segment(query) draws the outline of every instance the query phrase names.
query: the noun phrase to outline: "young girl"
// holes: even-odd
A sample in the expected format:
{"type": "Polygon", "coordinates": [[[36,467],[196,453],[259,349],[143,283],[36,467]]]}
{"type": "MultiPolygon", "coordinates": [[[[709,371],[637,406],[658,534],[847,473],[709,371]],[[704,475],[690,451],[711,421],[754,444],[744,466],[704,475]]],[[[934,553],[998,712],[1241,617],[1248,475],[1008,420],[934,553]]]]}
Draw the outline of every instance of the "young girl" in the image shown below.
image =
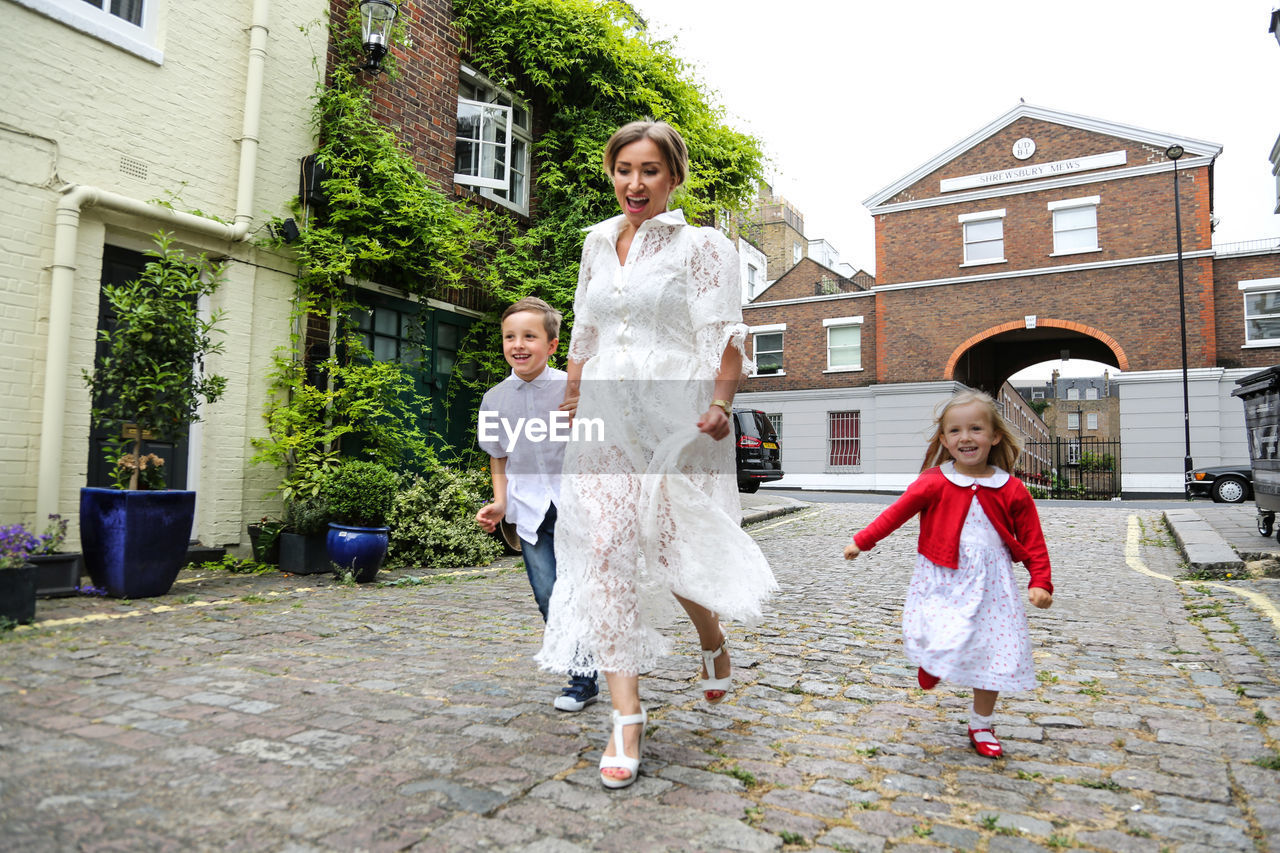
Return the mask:
{"type": "Polygon", "coordinates": [[[1013,576],[1012,561],[1024,562],[1030,573],[1029,600],[1038,608],[1050,608],[1052,601],[1051,567],[1036,508],[1025,486],[1010,474],[1021,448],[1018,440],[1009,430],[990,396],[980,391],[963,391],[952,397],[943,407],[920,474],[900,499],[883,512],[844,549],[844,558],[853,560],[919,512],[921,516],[916,566],[904,606],[903,631],[906,655],[918,666],[918,685],[929,691],[942,679],[973,687],[974,698],[968,738],[979,755],[996,759],[1003,750],[993,731],[991,716],[1000,690],[1025,690],[1035,686],[1028,627],[1020,592],[1013,576]]]}

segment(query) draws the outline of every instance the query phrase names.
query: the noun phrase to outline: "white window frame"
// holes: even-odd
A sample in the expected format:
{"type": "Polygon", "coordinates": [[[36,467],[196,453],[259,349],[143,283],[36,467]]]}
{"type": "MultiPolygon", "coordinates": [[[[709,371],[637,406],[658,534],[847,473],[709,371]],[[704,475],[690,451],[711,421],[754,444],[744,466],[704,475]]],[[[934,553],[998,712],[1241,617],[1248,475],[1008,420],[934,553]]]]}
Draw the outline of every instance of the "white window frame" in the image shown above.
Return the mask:
{"type": "MultiPolygon", "coordinates": [[[[457,172],[456,154],[454,180],[459,185],[474,187],[480,195],[519,213],[527,215],[532,187],[531,160],[532,140],[532,115],[527,105],[510,92],[498,86],[464,63],[460,68],[462,79],[470,85],[486,90],[487,102],[458,96],[459,112],[464,106],[489,111],[500,117],[505,143],[485,143],[483,127],[480,132],[479,145],[493,144],[502,150],[502,178],[457,172]],[[524,175],[523,198],[511,199],[513,171],[524,175]],[[522,127],[514,118],[517,106],[525,114],[529,127],[522,127]],[[513,152],[517,140],[523,143],[523,155],[517,165],[513,152]],[[510,105],[496,102],[500,99],[508,101],[510,105]]],[[[455,142],[458,135],[455,127],[455,142]]]]}
{"type": "Polygon", "coordinates": [[[995,210],[962,214],[957,217],[962,229],[963,259],[961,267],[1001,263],[1005,263],[1003,220],[1006,214],[1006,209],[995,210]],[[970,260],[970,247],[996,242],[992,239],[980,240],[970,240],[970,227],[994,221],[1000,223],[1000,257],[970,260]]]}
{"type": "Polygon", "coordinates": [[[1080,428],[1080,412],[1067,412],[1067,429],[1070,431],[1078,431],[1080,428]]]}
{"type": "Polygon", "coordinates": [[[765,413],[772,426],[779,444],[781,444],[782,440],[783,414],[779,412],[775,413],[765,413]]]}
{"type": "Polygon", "coordinates": [[[827,318],[822,321],[826,334],[827,339],[826,343],[827,365],[823,373],[860,372],[864,369],[862,365],[861,352],[862,347],[860,329],[864,321],[864,317],[860,315],[840,318],[827,318]],[[832,353],[831,332],[832,328],[846,328],[851,326],[859,327],[858,359],[856,365],[833,366],[831,357],[832,353]]]}
{"type": "Polygon", "coordinates": [[[157,47],[158,13],[158,0],[143,0],[141,25],[135,25],[109,12],[110,0],[15,0],[18,4],[76,30],[113,45],[157,65],[163,64],[163,51],[157,47]]]}
{"type": "Polygon", "coordinates": [[[798,263],[804,257],[802,244],[793,241],[793,265],[798,263]]]}
{"type": "Polygon", "coordinates": [[[1080,401],[1080,392],[1078,387],[1069,387],[1066,392],[1066,400],[1071,401],[1080,401]]]}
{"type": "Polygon", "coordinates": [[[1097,412],[1086,413],[1086,430],[1095,431],[1099,429],[1099,417],[1097,412]]]}
{"type": "Polygon", "coordinates": [[[1032,391],[1032,400],[1041,400],[1045,398],[1045,394],[1043,390],[1036,389],[1032,391]]]}
{"type": "Polygon", "coordinates": [[[1245,342],[1241,348],[1275,347],[1280,345],[1280,335],[1274,338],[1264,338],[1252,339],[1250,332],[1250,320],[1280,320],[1280,313],[1272,313],[1249,315],[1249,297],[1272,292],[1280,296],[1280,277],[1263,279],[1243,280],[1238,283],[1238,289],[1242,294],[1242,315],[1244,323],[1245,342]]]}
{"type": "Polygon", "coordinates": [[[834,470],[847,470],[861,467],[861,437],[860,410],[850,410],[848,411],[827,411],[827,429],[826,468],[834,470]],[[838,438],[833,435],[837,422],[852,422],[854,434],[852,437],[843,436],[838,438]],[[835,442],[853,442],[850,450],[842,450],[838,454],[835,442]],[[852,461],[836,461],[837,458],[844,459],[852,456],[852,461]]]}
{"type": "Polygon", "coordinates": [[[1081,442],[1077,439],[1070,439],[1067,445],[1067,459],[1066,464],[1072,465],[1079,464],[1081,458],[1082,452],[1081,442]]]}
{"type": "Polygon", "coordinates": [[[1054,240],[1054,248],[1051,257],[1072,255],[1100,251],[1097,218],[1097,208],[1100,203],[1100,196],[1092,196],[1072,199],[1066,199],[1047,203],[1047,208],[1051,215],[1054,240]],[[1066,212],[1092,207],[1093,213],[1093,223],[1091,228],[1072,228],[1060,227],[1059,214],[1064,214],[1064,220],[1066,212]],[[1059,247],[1059,235],[1089,231],[1093,231],[1093,244],[1072,249],[1059,247]]]}
{"type": "Polygon", "coordinates": [[[752,336],[752,354],[757,366],[756,376],[785,376],[785,339],[786,323],[780,323],[749,327],[748,331],[752,336]],[[783,366],[777,372],[765,373],[759,373],[759,352],[757,335],[779,334],[781,338],[781,348],[777,350],[766,350],[766,352],[778,352],[781,357],[783,366]]]}
{"type": "Polygon", "coordinates": [[[1084,399],[1087,401],[1095,401],[1099,399],[1099,390],[1095,387],[1090,386],[1085,389],[1085,395],[1084,399]]]}

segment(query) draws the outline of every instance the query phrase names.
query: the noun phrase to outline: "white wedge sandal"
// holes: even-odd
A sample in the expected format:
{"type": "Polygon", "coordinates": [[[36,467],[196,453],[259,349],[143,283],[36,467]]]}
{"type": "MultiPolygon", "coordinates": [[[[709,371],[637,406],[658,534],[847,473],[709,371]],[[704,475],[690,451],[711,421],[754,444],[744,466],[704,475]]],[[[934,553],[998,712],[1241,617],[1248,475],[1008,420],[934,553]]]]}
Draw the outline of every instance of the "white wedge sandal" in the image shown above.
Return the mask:
{"type": "Polygon", "coordinates": [[[630,770],[630,776],[625,779],[613,779],[601,773],[600,779],[605,788],[616,789],[627,787],[636,782],[642,757],[647,723],[647,713],[643,707],[638,715],[621,715],[616,709],[612,711],[612,738],[617,752],[615,756],[602,755],[599,766],[601,771],[611,768],[630,770]],[[623,734],[624,726],[641,725],[641,730],[636,758],[628,757],[625,753],[623,734]]]}
{"type": "Polygon", "coordinates": [[[708,675],[706,679],[699,679],[699,687],[703,692],[705,700],[711,704],[719,704],[728,694],[732,685],[732,672],[724,678],[715,678],[714,660],[725,653],[727,640],[722,640],[721,646],[713,651],[700,649],[704,668],[708,675]],[[720,693],[714,698],[711,693],[720,693]]]}

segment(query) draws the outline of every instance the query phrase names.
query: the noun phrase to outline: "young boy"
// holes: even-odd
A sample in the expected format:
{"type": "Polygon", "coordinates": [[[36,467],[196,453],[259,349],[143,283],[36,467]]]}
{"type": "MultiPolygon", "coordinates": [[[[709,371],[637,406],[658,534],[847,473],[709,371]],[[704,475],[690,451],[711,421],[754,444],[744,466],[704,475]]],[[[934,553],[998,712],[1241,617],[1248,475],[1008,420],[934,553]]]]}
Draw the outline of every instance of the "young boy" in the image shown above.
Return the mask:
{"type": "MultiPolygon", "coordinates": [[[[541,299],[529,296],[511,305],[501,316],[503,356],[512,369],[511,375],[485,393],[479,411],[479,445],[489,456],[494,499],[477,513],[476,522],[490,533],[504,517],[516,527],[528,579],[545,623],[556,575],[554,531],[565,443],[545,438],[557,431],[557,415],[565,393],[567,374],[546,364],[557,347],[561,314],[541,299]],[[543,440],[532,439],[527,425],[539,423],[534,434],[544,436],[543,440]]],[[[578,712],[598,699],[598,685],[595,676],[573,676],[553,705],[561,711],[578,712]]]]}

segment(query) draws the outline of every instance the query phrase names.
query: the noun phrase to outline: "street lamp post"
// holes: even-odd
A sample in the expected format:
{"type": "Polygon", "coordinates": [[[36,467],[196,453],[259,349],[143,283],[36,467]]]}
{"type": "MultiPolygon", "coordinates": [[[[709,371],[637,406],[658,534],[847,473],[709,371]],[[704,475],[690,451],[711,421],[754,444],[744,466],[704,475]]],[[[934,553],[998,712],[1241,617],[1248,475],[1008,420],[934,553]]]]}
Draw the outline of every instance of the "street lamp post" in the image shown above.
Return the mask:
{"type": "Polygon", "coordinates": [[[1175,220],[1177,259],[1182,381],[1184,424],[1184,497],[1190,498],[1187,476],[1193,467],[1190,438],[1187,342],[1182,239],[1180,219],[1180,201],[1178,185],[1178,160],[1184,153],[1183,147],[1175,144],[1166,150],[1166,156],[1173,161],[1173,188],[1175,207],[1175,220]]]}

